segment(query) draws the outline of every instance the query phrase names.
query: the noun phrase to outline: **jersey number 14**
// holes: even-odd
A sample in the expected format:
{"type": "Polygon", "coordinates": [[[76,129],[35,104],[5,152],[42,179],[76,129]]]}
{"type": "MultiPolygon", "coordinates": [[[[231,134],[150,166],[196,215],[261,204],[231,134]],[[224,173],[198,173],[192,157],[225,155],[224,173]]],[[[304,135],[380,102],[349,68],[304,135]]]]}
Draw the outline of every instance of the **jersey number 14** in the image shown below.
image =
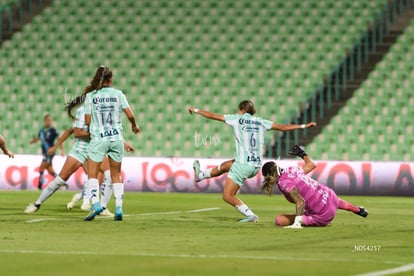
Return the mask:
{"type": "Polygon", "coordinates": [[[101,119],[102,125],[108,125],[106,124],[112,125],[113,120],[112,119],[112,113],[110,112],[106,112],[108,113],[101,113],[101,119]]]}

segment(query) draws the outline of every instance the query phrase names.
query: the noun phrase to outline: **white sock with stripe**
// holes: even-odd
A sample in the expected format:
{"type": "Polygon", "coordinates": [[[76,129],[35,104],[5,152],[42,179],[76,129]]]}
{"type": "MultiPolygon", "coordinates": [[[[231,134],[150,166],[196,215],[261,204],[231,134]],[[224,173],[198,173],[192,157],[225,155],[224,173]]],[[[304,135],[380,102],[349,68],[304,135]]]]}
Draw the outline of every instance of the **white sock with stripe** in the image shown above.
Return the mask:
{"type": "Polygon", "coordinates": [[[253,216],[255,215],[246,204],[244,204],[236,206],[236,208],[242,215],[247,216],[253,216]]]}
{"type": "Polygon", "coordinates": [[[91,196],[91,200],[92,204],[99,203],[99,183],[98,179],[94,178],[90,178],[89,180],[88,178],[88,189],[91,196]]]}
{"type": "Polygon", "coordinates": [[[121,207],[121,209],[123,205],[124,191],[124,184],[122,183],[113,183],[112,185],[115,201],[115,203],[116,207],[121,207]]]}

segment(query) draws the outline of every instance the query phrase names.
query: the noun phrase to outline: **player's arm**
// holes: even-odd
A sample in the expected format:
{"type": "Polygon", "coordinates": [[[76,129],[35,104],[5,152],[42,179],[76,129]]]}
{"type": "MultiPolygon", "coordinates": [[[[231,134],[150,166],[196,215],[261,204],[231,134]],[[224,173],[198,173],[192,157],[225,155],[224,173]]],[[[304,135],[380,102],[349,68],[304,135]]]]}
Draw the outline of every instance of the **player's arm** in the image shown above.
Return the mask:
{"type": "Polygon", "coordinates": [[[89,138],[90,136],[90,135],[89,131],[86,131],[81,128],[73,128],[73,132],[75,137],[78,138],[89,138]]]}
{"type": "Polygon", "coordinates": [[[10,151],[8,149],[4,138],[1,134],[0,136],[0,147],[4,154],[8,155],[10,159],[11,158],[14,158],[14,154],[10,151]]]}
{"type": "Polygon", "coordinates": [[[302,166],[302,170],[303,170],[305,174],[307,174],[316,168],[316,164],[314,162],[308,155],[305,150],[304,146],[299,145],[296,145],[292,146],[288,153],[291,155],[297,156],[302,158],[304,161],[304,165],[302,166]]]}
{"type": "Polygon", "coordinates": [[[38,143],[37,142],[41,139],[39,137],[35,137],[30,140],[30,144],[38,143]]]}
{"type": "MultiPolygon", "coordinates": [[[[53,155],[58,147],[60,147],[70,136],[73,132],[73,128],[69,128],[71,129],[68,129],[59,137],[57,141],[53,146],[48,149],[47,154],[49,155],[53,155]]],[[[62,147],[61,148],[62,150],[62,147]]]]}
{"type": "Polygon", "coordinates": [[[88,127],[88,130],[90,128],[91,116],[91,114],[85,114],[85,123],[88,127]]]}
{"type": "Polygon", "coordinates": [[[271,130],[279,131],[283,132],[288,131],[293,131],[293,130],[309,128],[314,127],[317,125],[315,122],[309,122],[311,123],[304,124],[298,125],[300,124],[281,124],[273,123],[271,127],[271,130]]]}
{"type": "Polygon", "coordinates": [[[303,166],[302,167],[303,170],[305,174],[307,174],[312,171],[316,168],[316,165],[312,159],[307,155],[306,154],[303,158],[303,159],[305,162],[303,166]]]}
{"type": "Polygon", "coordinates": [[[225,120],[224,115],[211,112],[204,110],[199,109],[191,107],[188,110],[191,115],[194,113],[196,113],[208,119],[215,120],[223,122],[225,122],[225,120]]]}
{"type": "Polygon", "coordinates": [[[65,154],[65,150],[64,145],[62,142],[60,146],[61,154],[63,157],[65,154]]]}
{"type": "Polygon", "coordinates": [[[134,150],[133,146],[125,141],[124,142],[124,149],[128,152],[134,152],[134,150]]]}
{"type": "Polygon", "coordinates": [[[300,194],[297,188],[295,186],[289,194],[290,197],[296,205],[296,216],[303,216],[305,209],[305,201],[301,195],[300,194]]]}
{"type": "Polygon", "coordinates": [[[301,195],[300,194],[297,188],[295,188],[297,187],[293,188],[289,194],[289,195],[292,200],[296,205],[296,216],[293,224],[289,226],[285,227],[288,228],[302,228],[303,214],[304,216],[305,206],[305,201],[301,195]]]}
{"type": "Polygon", "coordinates": [[[127,117],[131,125],[132,132],[136,134],[141,132],[141,130],[139,126],[136,123],[135,117],[133,112],[130,107],[126,107],[128,108],[124,108],[123,110],[127,117]]]}

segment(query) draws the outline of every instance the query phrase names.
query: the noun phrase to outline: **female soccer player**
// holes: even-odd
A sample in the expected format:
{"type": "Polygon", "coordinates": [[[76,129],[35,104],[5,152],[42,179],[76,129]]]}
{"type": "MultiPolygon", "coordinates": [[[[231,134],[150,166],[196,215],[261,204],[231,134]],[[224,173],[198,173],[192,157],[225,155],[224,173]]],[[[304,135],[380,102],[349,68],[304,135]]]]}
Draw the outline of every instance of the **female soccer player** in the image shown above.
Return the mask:
{"type": "Polygon", "coordinates": [[[114,220],[123,220],[123,215],[122,210],[124,191],[124,187],[121,177],[121,167],[124,150],[123,145],[122,112],[125,113],[131,125],[132,131],[136,134],[140,132],[140,129],[136,123],[134,115],[123,92],[112,87],[112,71],[107,67],[102,66],[98,69],[101,72],[99,84],[95,90],[87,95],[85,101],[85,122],[89,127],[91,138],[88,153],[88,185],[91,196],[92,206],[91,211],[85,219],[87,221],[93,220],[95,216],[102,212],[103,208],[99,202],[99,188],[98,175],[99,167],[107,154],[109,159],[112,184],[116,207],[114,220]]]}
{"type": "MultiPolygon", "coordinates": [[[[47,169],[48,173],[54,177],[56,177],[56,174],[53,168],[52,162],[54,155],[47,155],[47,150],[53,145],[56,138],[58,138],[59,134],[56,129],[52,126],[53,122],[50,114],[46,114],[43,119],[44,121],[44,127],[40,129],[37,137],[33,138],[30,142],[30,144],[37,143],[35,142],[41,141],[41,146],[43,157],[41,164],[39,168],[39,176],[38,189],[41,190],[43,185],[45,181],[44,176],[44,170],[47,169]]],[[[64,148],[62,144],[61,149],[61,154],[64,155],[64,148]]]]}
{"type": "MultiPolygon", "coordinates": [[[[95,76],[88,87],[86,87],[83,94],[74,99],[66,108],[69,116],[75,119],[73,127],[65,132],[58,140],[57,144],[49,149],[49,153],[53,153],[57,146],[61,145],[73,132],[76,138],[71,150],[68,155],[60,173],[48,186],[41,194],[36,202],[26,207],[25,212],[30,213],[36,212],[40,208],[41,204],[58,190],[61,186],[65,185],[70,176],[81,166],[83,166],[86,173],[88,172],[86,164],[88,150],[90,137],[87,126],[84,120],[85,118],[84,107],[83,103],[87,94],[92,91],[95,90],[100,81],[102,70],[98,69],[95,76]],[[80,105],[74,118],[71,110],[80,105]]],[[[106,200],[102,203],[105,207],[110,198],[111,189],[110,184],[110,175],[109,166],[107,162],[103,162],[101,168],[107,183],[105,187],[107,187],[104,193],[109,195],[102,198],[106,200]]],[[[127,151],[133,151],[132,147],[126,144],[127,151]]],[[[106,215],[112,215],[109,211],[105,210],[106,215]]]]}
{"type": "Polygon", "coordinates": [[[211,112],[190,107],[189,110],[190,114],[196,113],[206,118],[223,122],[231,126],[233,129],[236,147],[236,159],[227,161],[218,167],[204,172],[200,172],[198,160],[194,162],[196,180],[202,178],[206,178],[219,175],[225,172],[229,171],[225,184],[223,192],[223,200],[237,209],[245,218],[241,219],[240,222],[257,222],[260,218],[251,211],[249,207],[238,198],[237,194],[246,179],[253,177],[257,174],[261,166],[262,162],[264,139],[265,131],[271,130],[284,131],[289,131],[304,128],[316,127],[316,123],[312,122],[305,125],[282,125],[254,116],[256,112],[253,102],[246,100],[239,103],[237,114],[231,115],[226,115],[216,114],[211,112]]]}
{"type": "Polygon", "coordinates": [[[9,150],[8,149],[4,138],[1,134],[0,137],[0,147],[4,154],[6,155],[10,158],[14,158],[14,153],[9,150]]]}
{"type": "Polygon", "coordinates": [[[341,209],[349,211],[363,217],[368,217],[368,211],[362,207],[355,206],[339,198],[333,190],[326,186],[319,183],[307,175],[310,172],[316,167],[315,163],[310,158],[305,151],[303,146],[294,145],[289,153],[293,155],[301,157],[305,162],[301,168],[295,166],[282,169],[274,162],[269,162],[265,163],[262,169],[262,173],[265,179],[262,188],[266,192],[271,195],[276,184],[287,200],[292,203],[296,204],[296,214],[284,214],[277,216],[275,222],[277,226],[284,226],[287,228],[302,228],[302,225],[309,226],[326,226],[334,219],[337,209],[341,209]]]}

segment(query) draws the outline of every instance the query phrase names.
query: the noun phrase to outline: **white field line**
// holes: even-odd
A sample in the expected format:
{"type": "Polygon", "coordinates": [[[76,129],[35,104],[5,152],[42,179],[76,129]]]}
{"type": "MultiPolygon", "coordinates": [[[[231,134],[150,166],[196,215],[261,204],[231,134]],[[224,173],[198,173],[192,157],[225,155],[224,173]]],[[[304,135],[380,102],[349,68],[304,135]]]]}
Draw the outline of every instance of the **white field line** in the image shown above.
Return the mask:
{"type": "Polygon", "coordinates": [[[385,270],[377,271],[372,272],[364,274],[359,274],[355,276],[382,276],[395,274],[409,271],[414,270],[414,263],[411,263],[409,264],[394,268],[385,270]]]}
{"type": "Polygon", "coordinates": [[[221,209],[219,208],[216,207],[212,208],[207,208],[197,209],[185,211],[181,211],[163,212],[146,213],[136,214],[132,214],[128,216],[143,216],[160,215],[168,215],[172,214],[189,213],[195,213],[213,211],[221,209]]]}
{"type": "MultiPolygon", "coordinates": [[[[212,211],[218,210],[221,208],[215,207],[211,208],[207,208],[197,209],[184,211],[180,211],[160,212],[145,213],[137,214],[127,214],[123,216],[125,217],[140,216],[146,216],[167,215],[172,215],[186,213],[196,213],[212,211]]],[[[35,219],[24,221],[27,223],[35,223],[45,221],[56,220],[60,220],[57,218],[42,218],[40,219],[35,219]]],[[[101,219],[105,219],[112,218],[113,220],[113,217],[107,216],[98,216],[96,218],[101,219]]]]}
{"type": "Polygon", "coordinates": [[[33,223],[45,221],[56,220],[55,218],[43,218],[39,219],[36,219],[24,221],[27,223],[33,223]]]}
{"type": "Polygon", "coordinates": [[[70,255],[93,256],[113,256],[136,257],[145,257],[168,258],[197,259],[234,259],[257,260],[284,261],[293,261],[295,262],[300,261],[323,262],[329,261],[330,262],[347,262],[370,263],[384,263],[401,264],[401,262],[387,261],[373,261],[370,259],[365,259],[351,260],[347,258],[309,258],[282,256],[272,256],[250,255],[216,255],[194,254],[164,254],[140,252],[132,253],[118,253],[105,252],[81,251],[62,251],[40,250],[30,250],[18,249],[14,250],[0,249],[0,254],[25,254],[29,255],[32,254],[40,255],[38,254],[47,255],[70,255]]]}

